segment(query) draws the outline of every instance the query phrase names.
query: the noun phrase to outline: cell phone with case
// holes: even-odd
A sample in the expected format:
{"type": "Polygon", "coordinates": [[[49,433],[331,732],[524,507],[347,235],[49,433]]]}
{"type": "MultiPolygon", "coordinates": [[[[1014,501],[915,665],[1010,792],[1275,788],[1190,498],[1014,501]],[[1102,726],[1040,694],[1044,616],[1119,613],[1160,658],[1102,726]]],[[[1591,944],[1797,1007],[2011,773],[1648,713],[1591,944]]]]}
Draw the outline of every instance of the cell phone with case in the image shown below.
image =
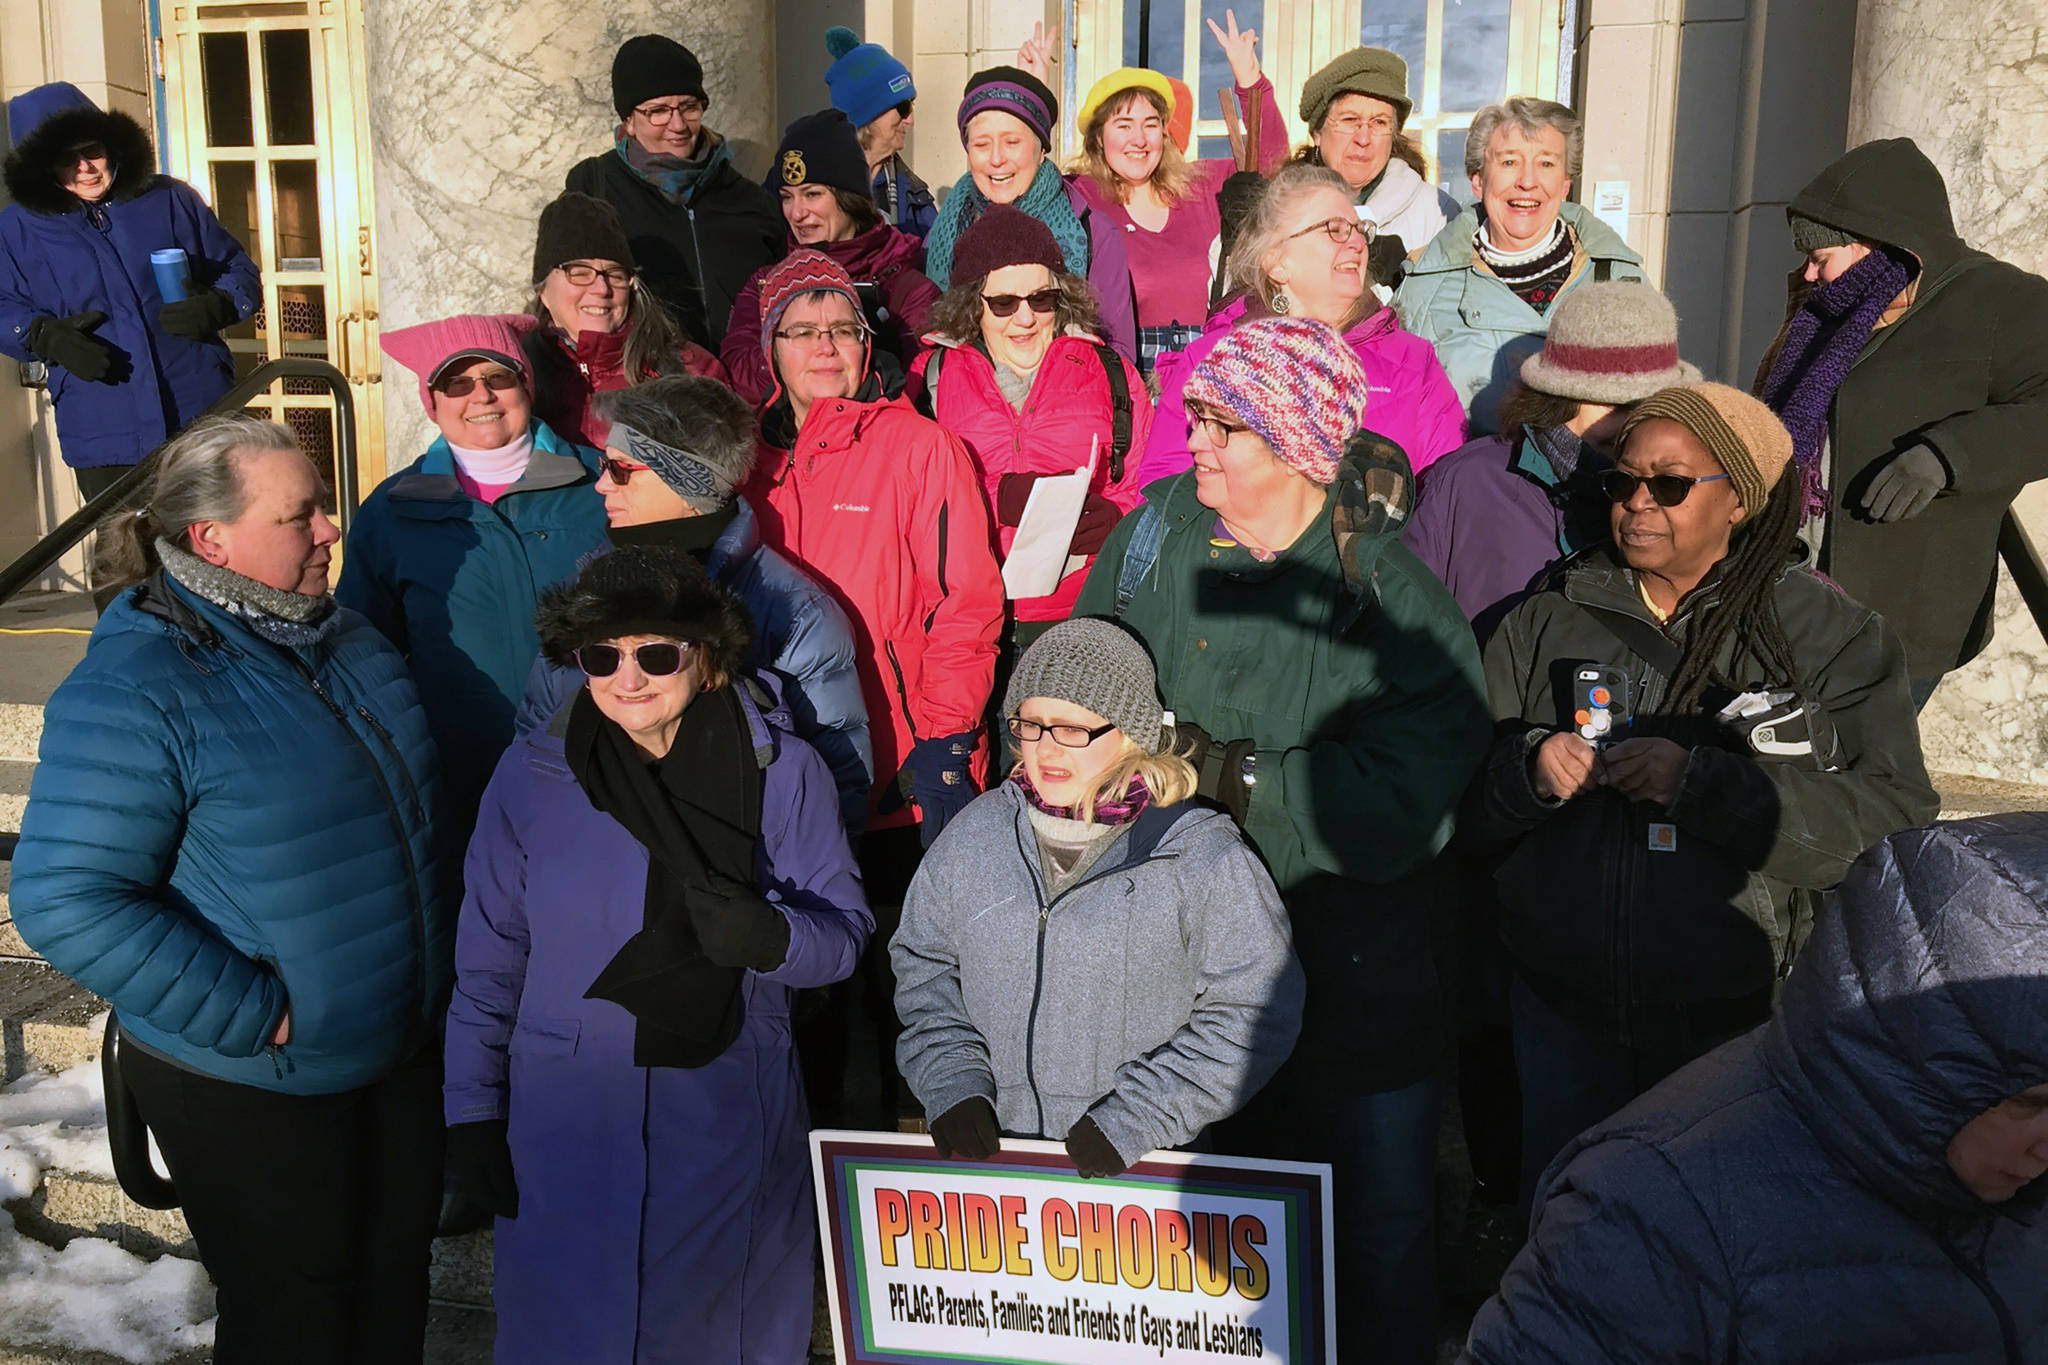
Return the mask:
{"type": "Polygon", "coordinates": [[[1597,750],[1624,738],[1632,720],[1628,676],[1621,669],[1610,666],[1586,664],[1575,667],[1573,675],[1572,722],[1574,731],[1597,750]]]}

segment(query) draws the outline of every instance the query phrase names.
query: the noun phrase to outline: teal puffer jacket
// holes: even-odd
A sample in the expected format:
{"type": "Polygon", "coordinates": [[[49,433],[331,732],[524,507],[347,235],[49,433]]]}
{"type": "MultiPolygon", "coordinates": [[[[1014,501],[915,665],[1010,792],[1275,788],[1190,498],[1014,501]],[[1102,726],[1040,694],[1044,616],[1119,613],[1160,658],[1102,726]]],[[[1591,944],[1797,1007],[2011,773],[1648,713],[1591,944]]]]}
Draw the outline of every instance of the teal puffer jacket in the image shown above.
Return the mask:
{"type": "Polygon", "coordinates": [[[114,602],[96,628],[85,658],[51,697],[13,875],[11,905],[23,938],[55,966],[110,1002],[133,1040],[183,1066],[229,1082],[295,1094],[338,1093],[374,1082],[435,1037],[451,982],[455,862],[435,835],[438,770],[422,707],[404,660],[364,619],[349,611],[324,641],[307,649],[281,648],[159,574],[114,602]],[[268,1046],[288,1005],[290,1041],[268,1046]]]}

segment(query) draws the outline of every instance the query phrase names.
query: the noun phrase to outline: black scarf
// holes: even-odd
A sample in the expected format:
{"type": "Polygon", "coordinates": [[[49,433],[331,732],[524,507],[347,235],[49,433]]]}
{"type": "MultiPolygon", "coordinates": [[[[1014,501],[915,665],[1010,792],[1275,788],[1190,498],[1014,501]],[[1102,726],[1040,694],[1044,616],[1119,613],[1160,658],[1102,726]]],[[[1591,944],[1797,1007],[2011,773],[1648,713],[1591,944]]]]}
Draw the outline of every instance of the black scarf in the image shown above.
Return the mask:
{"type": "Polygon", "coordinates": [[[624,944],[586,993],[586,998],[612,1000],[636,1018],[634,1061],[639,1066],[701,1067],[718,1057],[735,1039],[742,1021],[741,969],[717,965],[705,955],[692,919],[692,901],[720,881],[755,886],[763,781],[742,705],[733,687],[699,694],[684,712],[671,749],[659,762],[651,762],[620,727],[602,715],[586,689],[579,692],[571,708],[565,739],[566,762],[595,807],[613,817],[650,852],[642,929],[624,944]]]}
{"type": "Polygon", "coordinates": [[[706,562],[714,545],[738,513],[736,502],[728,502],[726,506],[714,512],[650,523],[613,527],[607,531],[608,538],[614,546],[650,546],[674,548],[690,555],[702,563],[706,562]]]}

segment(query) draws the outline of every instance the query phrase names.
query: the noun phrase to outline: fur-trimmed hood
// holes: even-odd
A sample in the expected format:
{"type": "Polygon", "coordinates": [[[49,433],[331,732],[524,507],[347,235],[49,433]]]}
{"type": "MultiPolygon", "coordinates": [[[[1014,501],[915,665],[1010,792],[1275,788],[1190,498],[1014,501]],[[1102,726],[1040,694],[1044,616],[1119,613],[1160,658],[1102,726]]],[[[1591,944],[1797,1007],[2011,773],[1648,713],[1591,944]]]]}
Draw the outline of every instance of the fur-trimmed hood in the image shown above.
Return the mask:
{"type": "Polygon", "coordinates": [[[542,653],[551,662],[564,667],[573,666],[575,651],[583,645],[630,635],[651,634],[696,641],[706,668],[721,677],[735,677],[747,658],[753,628],[744,606],[727,590],[714,582],[694,557],[669,547],[620,546],[590,562],[576,578],[541,595],[535,619],[542,653]]]}
{"type": "Polygon", "coordinates": [[[149,135],[135,119],[120,111],[103,111],[73,85],[54,82],[9,100],[8,115],[14,144],[4,163],[4,182],[11,198],[31,212],[55,216],[79,210],[82,201],[61,186],[60,174],[79,145],[97,142],[106,147],[114,178],[109,200],[133,199],[157,180],[155,156],[149,135]]]}

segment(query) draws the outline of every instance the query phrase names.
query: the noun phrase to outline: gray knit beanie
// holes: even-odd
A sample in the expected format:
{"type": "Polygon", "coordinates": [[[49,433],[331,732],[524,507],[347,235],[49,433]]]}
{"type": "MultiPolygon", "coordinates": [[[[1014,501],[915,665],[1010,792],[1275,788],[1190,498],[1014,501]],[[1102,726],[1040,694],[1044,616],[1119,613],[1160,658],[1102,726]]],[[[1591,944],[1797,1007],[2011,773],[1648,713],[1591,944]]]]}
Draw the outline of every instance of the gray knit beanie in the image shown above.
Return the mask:
{"type": "Polygon", "coordinates": [[[1847,246],[1859,240],[1855,235],[1788,209],[1788,216],[1794,248],[1803,255],[1824,248],[1847,246]]]}
{"type": "Polygon", "coordinates": [[[1700,380],[1700,371],[1679,357],[1678,320],[1670,302],[1654,287],[1642,281],[1591,281],[1565,293],[1554,305],[1542,350],[1524,360],[1520,370],[1521,381],[1536,392],[1584,402],[1619,406],[1638,402],[1665,387],[1700,380]]]}
{"type": "Polygon", "coordinates": [[[1164,712],[1158,695],[1155,669],[1144,649],[1129,631],[1110,621],[1076,617],[1053,626],[1025,651],[1011,677],[1003,704],[1004,717],[1016,716],[1018,706],[1031,697],[1045,697],[1073,703],[1103,716],[1149,755],[1164,751],[1164,712]]]}

